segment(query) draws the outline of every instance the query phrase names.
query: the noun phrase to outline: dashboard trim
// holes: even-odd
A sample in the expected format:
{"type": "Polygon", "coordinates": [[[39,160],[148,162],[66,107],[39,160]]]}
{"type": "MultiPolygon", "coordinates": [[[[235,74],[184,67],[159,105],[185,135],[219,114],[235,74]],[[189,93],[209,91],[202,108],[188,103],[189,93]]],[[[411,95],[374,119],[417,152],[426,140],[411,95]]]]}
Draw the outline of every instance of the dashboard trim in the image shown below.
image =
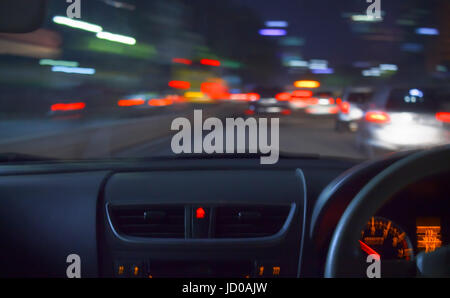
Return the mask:
{"type": "MultiPolygon", "coordinates": [[[[297,206],[294,202],[290,204],[290,209],[287,217],[281,229],[274,235],[264,237],[246,238],[204,238],[200,239],[186,238],[185,239],[177,238],[170,239],[164,238],[150,238],[127,236],[121,235],[115,228],[112,222],[110,212],[111,203],[107,202],[105,205],[105,212],[108,224],[115,237],[124,242],[133,244],[166,245],[179,246],[177,245],[198,246],[205,246],[212,247],[217,245],[223,247],[224,244],[250,246],[256,244],[260,246],[262,244],[275,245],[281,242],[286,236],[293,220],[297,206]]],[[[212,204],[209,206],[223,206],[218,204],[212,204]]],[[[171,204],[170,205],[178,206],[182,204],[171,204]]],[[[280,204],[272,204],[275,206],[280,206],[280,204]]],[[[184,205],[196,204],[195,202],[184,205]]]]}

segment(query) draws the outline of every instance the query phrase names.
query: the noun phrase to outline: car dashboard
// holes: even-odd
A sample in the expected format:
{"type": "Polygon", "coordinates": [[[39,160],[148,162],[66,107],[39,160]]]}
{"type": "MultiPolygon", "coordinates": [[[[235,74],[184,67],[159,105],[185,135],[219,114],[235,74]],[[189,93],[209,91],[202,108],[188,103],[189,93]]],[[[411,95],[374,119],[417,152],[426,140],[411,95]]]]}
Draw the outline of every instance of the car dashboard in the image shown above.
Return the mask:
{"type": "MultiPolygon", "coordinates": [[[[206,158],[94,161],[48,162],[3,165],[0,169],[0,228],[2,237],[0,251],[5,258],[0,258],[0,277],[65,277],[70,255],[79,255],[81,262],[81,277],[153,278],[170,277],[230,277],[234,278],[317,277],[322,276],[325,257],[331,235],[352,193],[358,191],[356,180],[361,184],[383,168],[401,157],[361,163],[350,160],[310,158],[283,158],[275,166],[261,166],[255,158],[206,158]]],[[[396,206],[387,206],[375,216],[388,219],[406,231],[413,246],[418,244],[415,237],[420,225],[426,227],[440,225],[439,238],[442,243],[448,243],[448,219],[443,212],[448,209],[448,202],[443,204],[438,195],[445,193],[441,180],[429,180],[435,187],[425,187],[422,192],[408,190],[392,203],[396,206]],[[410,201],[411,193],[417,198],[418,204],[410,201]],[[442,208],[436,208],[433,199],[440,202],[442,208]]],[[[411,257],[420,248],[412,247],[411,257]]],[[[423,228],[424,237],[428,236],[429,229],[423,228]]]]}

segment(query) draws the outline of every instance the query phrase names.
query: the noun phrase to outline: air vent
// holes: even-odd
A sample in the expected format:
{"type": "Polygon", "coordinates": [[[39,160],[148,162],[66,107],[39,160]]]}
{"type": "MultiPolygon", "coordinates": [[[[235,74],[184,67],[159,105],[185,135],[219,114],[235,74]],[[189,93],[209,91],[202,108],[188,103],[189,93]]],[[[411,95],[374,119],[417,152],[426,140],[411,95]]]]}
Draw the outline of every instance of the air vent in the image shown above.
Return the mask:
{"type": "Polygon", "coordinates": [[[216,210],[216,219],[215,238],[251,238],[271,236],[279,232],[286,221],[290,210],[290,206],[228,206],[226,207],[218,207],[216,210]]]}
{"type": "Polygon", "coordinates": [[[110,208],[111,219],[114,227],[119,234],[126,236],[130,236],[150,238],[185,238],[184,213],[184,206],[151,206],[149,207],[114,207],[110,208]]]}

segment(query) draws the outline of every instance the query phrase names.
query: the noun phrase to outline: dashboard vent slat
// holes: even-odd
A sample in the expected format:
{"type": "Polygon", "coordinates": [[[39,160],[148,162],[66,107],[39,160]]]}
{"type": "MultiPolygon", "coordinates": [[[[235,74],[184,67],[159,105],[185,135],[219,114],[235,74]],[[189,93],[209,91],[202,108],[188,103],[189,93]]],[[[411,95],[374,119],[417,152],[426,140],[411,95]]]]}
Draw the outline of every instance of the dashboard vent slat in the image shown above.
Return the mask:
{"type": "Polygon", "coordinates": [[[136,207],[114,207],[110,208],[111,220],[116,231],[123,236],[131,236],[149,238],[185,238],[184,207],[182,206],[156,206],[136,207]]]}
{"type": "Polygon", "coordinates": [[[290,210],[290,206],[258,206],[245,205],[241,206],[229,206],[217,207],[216,213],[215,234],[215,238],[250,238],[265,237],[274,235],[280,231],[287,219],[290,210]]]}

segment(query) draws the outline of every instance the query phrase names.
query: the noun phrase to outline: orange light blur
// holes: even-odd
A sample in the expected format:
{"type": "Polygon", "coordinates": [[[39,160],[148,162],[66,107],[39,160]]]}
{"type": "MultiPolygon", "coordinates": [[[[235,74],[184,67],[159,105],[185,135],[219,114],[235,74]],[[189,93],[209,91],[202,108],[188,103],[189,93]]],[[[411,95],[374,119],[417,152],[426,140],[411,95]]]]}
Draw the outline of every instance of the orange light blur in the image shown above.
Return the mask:
{"type": "Polygon", "coordinates": [[[139,267],[137,266],[136,265],[133,269],[133,274],[136,276],[140,275],[139,274],[139,267]]]}
{"type": "Polygon", "coordinates": [[[202,92],[207,95],[212,99],[226,99],[230,97],[227,86],[225,85],[221,82],[205,82],[201,84],[201,92],[202,92]]]}
{"type": "Polygon", "coordinates": [[[192,63],[192,60],[187,59],[183,58],[173,58],[172,61],[174,63],[189,65],[193,64],[192,63]]]}
{"type": "Polygon", "coordinates": [[[118,102],[118,106],[125,107],[141,105],[145,103],[145,100],[143,99],[138,98],[136,99],[127,99],[119,100],[118,102]]]}
{"type": "Polygon", "coordinates": [[[282,93],[280,93],[275,96],[275,98],[279,101],[287,101],[291,100],[291,94],[286,92],[282,93]]]}
{"type": "Polygon", "coordinates": [[[388,114],[384,112],[380,111],[368,111],[365,117],[366,121],[376,123],[382,124],[386,123],[390,121],[390,118],[388,114]]]}
{"type": "Polygon", "coordinates": [[[263,276],[264,272],[264,266],[261,266],[257,269],[260,269],[258,271],[258,275],[261,276],[263,276]]]}
{"type": "Polygon", "coordinates": [[[294,82],[294,86],[298,88],[316,88],[320,87],[320,83],[317,81],[305,80],[302,80],[294,82]]]}
{"type": "Polygon", "coordinates": [[[173,100],[168,98],[163,98],[165,99],[152,99],[148,101],[148,105],[153,106],[160,106],[158,107],[171,105],[173,104],[173,100]]]}
{"type": "Polygon", "coordinates": [[[294,97],[298,97],[303,98],[312,97],[313,93],[312,91],[308,90],[296,90],[292,92],[292,96],[294,97]]]}
{"type": "Polygon", "coordinates": [[[275,276],[279,276],[280,274],[281,268],[278,266],[276,266],[271,269],[273,269],[272,274],[275,276]]]}
{"type": "Polygon", "coordinates": [[[260,99],[262,97],[259,94],[255,93],[248,93],[247,96],[248,100],[251,101],[256,101],[260,99]]]}
{"type": "Polygon", "coordinates": [[[205,96],[206,95],[202,92],[191,91],[187,92],[183,95],[187,98],[204,98],[205,96]]]}
{"type": "Polygon", "coordinates": [[[71,111],[80,110],[84,109],[86,105],[85,104],[84,102],[78,102],[76,103],[61,103],[53,104],[51,107],[51,111],[71,111]]]}
{"type": "Polygon", "coordinates": [[[335,102],[334,98],[329,98],[329,103],[330,105],[334,105],[335,103],[335,102]]]}
{"type": "Polygon", "coordinates": [[[168,100],[170,100],[174,102],[175,103],[181,103],[186,101],[186,100],[183,96],[179,95],[167,95],[166,98],[168,100]]]}
{"type": "Polygon", "coordinates": [[[217,67],[221,65],[220,61],[211,59],[201,59],[200,62],[203,65],[213,66],[217,67]]]}
{"type": "Polygon", "coordinates": [[[437,120],[443,122],[450,123],[450,112],[438,112],[437,114],[436,112],[436,116],[435,114],[437,120]]]}
{"type": "Polygon", "coordinates": [[[170,81],[168,84],[170,87],[178,89],[189,89],[191,86],[192,85],[188,82],[184,81],[170,81]]]}

